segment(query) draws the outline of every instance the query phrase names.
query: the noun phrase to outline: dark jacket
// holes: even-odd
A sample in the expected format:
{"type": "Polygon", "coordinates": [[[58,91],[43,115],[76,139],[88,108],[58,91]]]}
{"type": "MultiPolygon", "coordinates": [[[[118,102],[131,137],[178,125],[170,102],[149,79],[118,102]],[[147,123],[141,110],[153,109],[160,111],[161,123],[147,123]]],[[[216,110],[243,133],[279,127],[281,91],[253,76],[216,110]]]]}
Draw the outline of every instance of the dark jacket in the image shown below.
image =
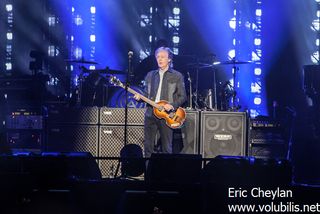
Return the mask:
{"type": "MultiPolygon", "coordinates": [[[[160,100],[165,100],[169,102],[175,109],[181,106],[187,99],[183,75],[179,72],[175,70],[171,69],[169,69],[169,70],[165,72],[163,77],[162,84],[160,100]]],[[[148,98],[154,101],[156,96],[157,91],[159,84],[160,78],[158,70],[153,70],[149,72],[148,73],[145,78],[145,91],[147,94],[148,98]]]]}

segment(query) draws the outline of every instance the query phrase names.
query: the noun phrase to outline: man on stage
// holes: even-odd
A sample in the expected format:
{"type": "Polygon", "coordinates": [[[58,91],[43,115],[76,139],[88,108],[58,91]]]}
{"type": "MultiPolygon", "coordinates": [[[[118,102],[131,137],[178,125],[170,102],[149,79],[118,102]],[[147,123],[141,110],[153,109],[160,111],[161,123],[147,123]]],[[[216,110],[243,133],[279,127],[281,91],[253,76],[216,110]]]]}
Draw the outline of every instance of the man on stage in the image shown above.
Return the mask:
{"type": "MultiPolygon", "coordinates": [[[[172,68],[172,59],[173,55],[170,49],[166,47],[160,47],[155,51],[155,55],[159,69],[148,72],[145,78],[145,90],[149,99],[158,102],[161,100],[165,100],[170,103],[163,106],[166,111],[169,112],[181,106],[187,99],[183,75],[179,72],[173,69],[172,68]]],[[[148,106],[145,114],[144,129],[144,143],[145,157],[150,157],[154,150],[155,140],[157,132],[159,131],[161,140],[161,147],[162,153],[167,153],[171,154],[172,150],[173,130],[167,126],[165,120],[160,120],[154,116],[152,106],[148,106]]],[[[140,96],[135,94],[135,99],[140,100],[140,96]]]]}

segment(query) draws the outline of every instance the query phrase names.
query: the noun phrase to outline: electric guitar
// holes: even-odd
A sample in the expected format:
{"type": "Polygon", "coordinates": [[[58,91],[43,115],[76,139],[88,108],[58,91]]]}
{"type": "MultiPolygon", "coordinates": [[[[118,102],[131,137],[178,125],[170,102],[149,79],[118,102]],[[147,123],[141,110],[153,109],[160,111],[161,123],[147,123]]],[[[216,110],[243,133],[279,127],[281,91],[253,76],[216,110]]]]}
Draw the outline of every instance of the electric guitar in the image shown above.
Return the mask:
{"type": "MultiPolygon", "coordinates": [[[[155,116],[159,119],[163,119],[166,121],[166,125],[171,128],[174,129],[180,128],[183,124],[186,118],[186,113],[184,109],[180,107],[178,109],[169,111],[169,112],[164,109],[164,105],[169,103],[168,101],[162,100],[158,102],[155,102],[146,97],[129,87],[127,87],[128,92],[129,92],[135,95],[138,94],[143,101],[149,104],[153,107],[153,112],[155,116]]],[[[117,86],[121,87],[125,89],[126,88],[124,84],[116,77],[111,75],[110,79],[110,83],[116,86],[117,86]]]]}

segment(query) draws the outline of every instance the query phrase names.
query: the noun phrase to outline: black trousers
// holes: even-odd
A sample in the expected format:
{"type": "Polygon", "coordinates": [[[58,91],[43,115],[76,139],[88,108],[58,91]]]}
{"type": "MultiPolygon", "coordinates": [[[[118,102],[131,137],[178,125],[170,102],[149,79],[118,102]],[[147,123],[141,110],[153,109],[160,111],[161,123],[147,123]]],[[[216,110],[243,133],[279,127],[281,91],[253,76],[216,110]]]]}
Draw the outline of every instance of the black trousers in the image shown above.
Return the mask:
{"type": "Polygon", "coordinates": [[[145,157],[149,158],[154,151],[155,147],[156,136],[159,130],[161,142],[161,149],[162,153],[166,153],[171,154],[172,152],[173,130],[167,126],[165,120],[156,118],[153,114],[149,115],[145,115],[144,128],[144,149],[145,157]]]}

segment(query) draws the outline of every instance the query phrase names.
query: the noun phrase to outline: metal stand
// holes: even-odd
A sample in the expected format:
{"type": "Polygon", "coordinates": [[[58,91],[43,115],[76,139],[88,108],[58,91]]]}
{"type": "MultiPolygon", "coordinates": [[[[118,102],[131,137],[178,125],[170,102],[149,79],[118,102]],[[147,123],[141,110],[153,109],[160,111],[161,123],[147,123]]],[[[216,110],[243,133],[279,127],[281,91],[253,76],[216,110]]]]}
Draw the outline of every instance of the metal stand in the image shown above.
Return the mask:
{"type": "Polygon", "coordinates": [[[189,88],[189,107],[187,108],[192,109],[193,109],[193,104],[192,101],[193,103],[192,95],[193,97],[192,90],[192,80],[189,72],[187,72],[188,76],[189,88]]]}
{"type": "Polygon", "coordinates": [[[130,82],[129,78],[133,75],[131,75],[132,71],[132,59],[133,53],[134,52],[130,51],[128,53],[128,71],[126,76],[125,91],[125,114],[124,131],[124,146],[128,145],[127,144],[127,129],[128,111],[128,87],[130,82]]]}
{"type": "Polygon", "coordinates": [[[82,96],[81,98],[82,94],[83,80],[83,72],[85,71],[85,67],[83,66],[78,67],[80,68],[81,72],[79,75],[79,83],[77,91],[76,106],[81,106],[82,96]]]}
{"type": "Polygon", "coordinates": [[[237,102],[237,93],[236,89],[237,85],[236,74],[238,70],[239,72],[239,67],[236,66],[237,63],[235,59],[232,60],[233,64],[232,70],[233,74],[233,88],[232,101],[231,99],[232,105],[230,111],[237,111],[241,108],[240,107],[237,102]]]}
{"type": "Polygon", "coordinates": [[[197,110],[199,109],[198,98],[198,89],[199,83],[198,85],[199,79],[199,62],[197,62],[196,71],[196,82],[195,97],[194,95],[195,99],[195,109],[197,110]]]}
{"type": "Polygon", "coordinates": [[[232,68],[233,76],[233,90],[232,101],[232,105],[231,110],[234,111],[236,110],[236,83],[237,85],[236,80],[236,73],[238,69],[238,67],[236,67],[235,63],[232,68]]]}
{"type": "Polygon", "coordinates": [[[214,67],[212,67],[213,73],[213,85],[214,95],[213,93],[214,97],[214,109],[212,109],[217,111],[218,110],[217,103],[217,93],[216,78],[216,71],[214,67]]]}

